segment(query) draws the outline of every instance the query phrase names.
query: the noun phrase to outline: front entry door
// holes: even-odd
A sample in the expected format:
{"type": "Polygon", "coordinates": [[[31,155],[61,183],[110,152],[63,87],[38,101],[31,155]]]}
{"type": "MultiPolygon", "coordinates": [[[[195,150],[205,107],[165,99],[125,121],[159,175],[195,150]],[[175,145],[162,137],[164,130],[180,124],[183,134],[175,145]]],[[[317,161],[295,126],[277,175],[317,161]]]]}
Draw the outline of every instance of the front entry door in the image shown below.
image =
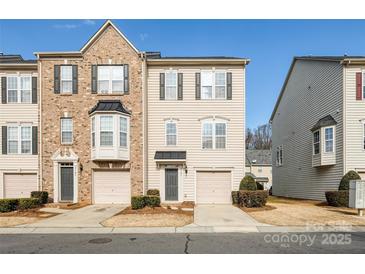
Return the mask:
{"type": "Polygon", "coordinates": [[[61,181],[60,186],[61,184],[61,201],[73,201],[74,197],[74,169],[72,164],[61,164],[60,171],[61,175],[60,177],[61,181]]]}
{"type": "Polygon", "coordinates": [[[178,201],[178,169],[165,169],[165,200],[168,201],[178,201]]]}

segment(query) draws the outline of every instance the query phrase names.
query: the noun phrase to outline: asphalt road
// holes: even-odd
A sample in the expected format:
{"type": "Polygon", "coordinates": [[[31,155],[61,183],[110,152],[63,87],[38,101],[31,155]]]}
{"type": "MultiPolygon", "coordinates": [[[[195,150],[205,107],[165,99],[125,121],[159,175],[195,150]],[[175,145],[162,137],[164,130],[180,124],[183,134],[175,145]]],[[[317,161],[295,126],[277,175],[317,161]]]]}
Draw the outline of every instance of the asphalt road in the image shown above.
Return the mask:
{"type": "Polygon", "coordinates": [[[128,254],[156,253],[161,254],[174,253],[172,254],[185,253],[200,254],[227,253],[231,254],[236,253],[365,253],[365,233],[250,233],[242,234],[224,233],[217,234],[46,234],[24,234],[0,235],[0,253],[48,253],[52,254],[63,253],[69,254],[79,253],[83,254],[87,253],[128,254]]]}

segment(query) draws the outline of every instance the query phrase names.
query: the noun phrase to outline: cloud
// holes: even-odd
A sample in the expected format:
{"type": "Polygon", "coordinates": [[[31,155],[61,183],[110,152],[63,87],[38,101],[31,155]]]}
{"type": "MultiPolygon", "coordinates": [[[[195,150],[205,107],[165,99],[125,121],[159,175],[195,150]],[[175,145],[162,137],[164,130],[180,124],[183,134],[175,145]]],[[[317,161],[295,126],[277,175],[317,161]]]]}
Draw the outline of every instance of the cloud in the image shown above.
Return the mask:
{"type": "Polygon", "coordinates": [[[148,37],[149,36],[148,33],[143,33],[139,34],[139,36],[141,41],[145,41],[148,37]]]}
{"type": "Polygon", "coordinates": [[[89,19],[84,19],[86,20],[82,20],[82,22],[77,24],[68,24],[70,23],[62,24],[57,24],[53,25],[53,28],[60,29],[74,29],[79,28],[83,26],[92,26],[96,24],[97,23],[93,20],[89,19]]]}
{"type": "Polygon", "coordinates": [[[90,19],[85,19],[87,20],[83,20],[83,24],[86,25],[94,25],[97,23],[95,21],[90,19]]]}

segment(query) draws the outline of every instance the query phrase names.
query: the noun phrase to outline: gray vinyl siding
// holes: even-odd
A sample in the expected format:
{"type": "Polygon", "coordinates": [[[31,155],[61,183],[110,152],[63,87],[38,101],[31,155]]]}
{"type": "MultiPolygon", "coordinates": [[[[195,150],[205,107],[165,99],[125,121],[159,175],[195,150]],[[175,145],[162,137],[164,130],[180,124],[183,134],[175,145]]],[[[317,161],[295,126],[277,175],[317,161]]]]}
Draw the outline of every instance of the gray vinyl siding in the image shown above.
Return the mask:
{"type": "Polygon", "coordinates": [[[325,200],[325,191],[336,190],[343,173],[343,71],[340,62],[333,62],[306,60],[297,60],[294,66],[279,105],[272,122],[273,137],[273,194],[281,196],[320,200],[325,200]],[[312,158],[313,150],[311,129],[318,120],[329,114],[337,121],[335,132],[335,165],[312,167],[312,158]],[[276,167],[276,147],[283,144],[283,166],[276,167]]]}

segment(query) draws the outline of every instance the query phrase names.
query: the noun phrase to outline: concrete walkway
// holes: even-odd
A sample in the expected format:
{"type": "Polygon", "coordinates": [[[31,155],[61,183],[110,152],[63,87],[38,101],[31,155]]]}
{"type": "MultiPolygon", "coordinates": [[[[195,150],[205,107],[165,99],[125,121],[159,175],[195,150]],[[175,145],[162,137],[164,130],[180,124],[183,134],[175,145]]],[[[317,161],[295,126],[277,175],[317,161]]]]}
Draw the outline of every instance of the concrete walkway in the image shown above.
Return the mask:
{"type": "Polygon", "coordinates": [[[257,226],[261,224],[238,208],[231,205],[196,205],[194,212],[194,224],[198,226],[208,226],[219,227],[240,227],[257,226]]]}
{"type": "Polygon", "coordinates": [[[128,206],[124,205],[118,205],[114,204],[112,205],[92,205],[88,206],[78,209],[73,210],[69,210],[65,213],[38,222],[22,226],[28,228],[34,227],[41,228],[100,228],[104,227],[99,223],[113,216],[118,213],[122,210],[128,206]]]}

